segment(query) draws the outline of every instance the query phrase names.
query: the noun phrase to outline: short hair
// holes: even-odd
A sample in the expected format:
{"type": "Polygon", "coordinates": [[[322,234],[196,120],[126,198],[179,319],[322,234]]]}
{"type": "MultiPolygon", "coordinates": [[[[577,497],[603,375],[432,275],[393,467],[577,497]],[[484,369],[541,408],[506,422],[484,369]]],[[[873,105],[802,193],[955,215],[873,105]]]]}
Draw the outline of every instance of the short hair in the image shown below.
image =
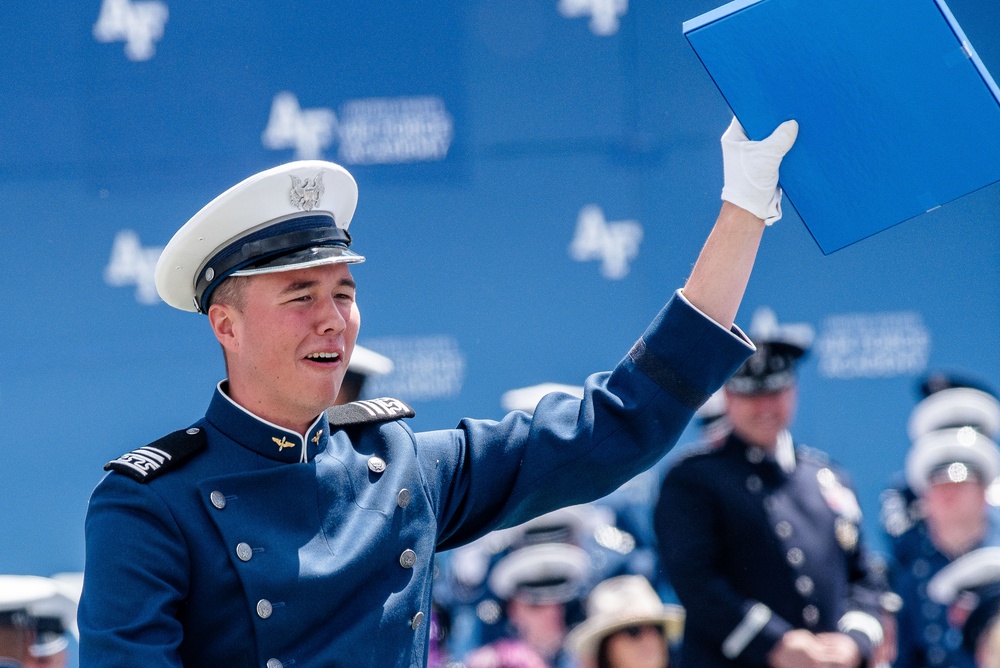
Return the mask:
{"type": "Polygon", "coordinates": [[[220,283],[211,294],[207,308],[218,303],[228,305],[240,311],[245,307],[246,301],[245,288],[251,276],[229,276],[220,283]]]}
{"type": "MultiPolygon", "coordinates": [[[[231,307],[238,311],[242,311],[246,304],[246,297],[245,290],[251,276],[230,276],[223,280],[212,293],[206,307],[206,311],[214,304],[223,304],[231,307]]],[[[224,346],[221,346],[227,377],[229,373],[229,362],[228,355],[224,346]]]]}

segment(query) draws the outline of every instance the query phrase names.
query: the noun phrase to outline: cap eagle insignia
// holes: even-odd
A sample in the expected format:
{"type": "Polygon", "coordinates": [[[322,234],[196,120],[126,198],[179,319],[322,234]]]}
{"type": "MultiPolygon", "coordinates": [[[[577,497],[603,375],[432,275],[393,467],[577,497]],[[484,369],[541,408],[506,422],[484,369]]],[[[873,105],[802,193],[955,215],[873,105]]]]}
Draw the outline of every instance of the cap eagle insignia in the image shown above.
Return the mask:
{"type": "Polygon", "coordinates": [[[300,210],[311,211],[319,205],[325,189],[322,180],[323,171],[321,170],[315,177],[309,178],[301,179],[294,175],[290,175],[292,182],[292,187],[289,193],[290,204],[300,210]]]}

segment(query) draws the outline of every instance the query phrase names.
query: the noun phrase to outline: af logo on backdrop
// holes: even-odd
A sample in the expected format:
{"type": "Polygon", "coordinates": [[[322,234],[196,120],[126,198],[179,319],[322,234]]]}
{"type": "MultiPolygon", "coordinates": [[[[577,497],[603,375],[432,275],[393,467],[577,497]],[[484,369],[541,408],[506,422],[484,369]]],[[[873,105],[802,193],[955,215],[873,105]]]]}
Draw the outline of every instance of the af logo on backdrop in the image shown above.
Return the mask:
{"type": "Polygon", "coordinates": [[[155,266],[164,247],[158,246],[143,247],[141,243],[138,234],[128,228],[118,232],[113,243],[110,259],[104,271],[104,280],[107,285],[114,287],[136,286],[135,295],[136,301],[142,304],[153,305],[160,301],[156,290],[154,276],[155,266]]]}
{"type": "Polygon", "coordinates": [[[628,11],[628,0],[559,0],[558,7],[559,12],[566,18],[576,18],[591,15],[589,26],[594,34],[600,36],[609,36],[617,33],[620,25],[619,19],[628,11]]]}
{"type": "Polygon", "coordinates": [[[325,151],[338,141],[337,160],[345,164],[389,164],[444,160],[454,136],[454,121],[441,98],[434,96],[359,99],[343,102],[338,113],[324,107],[302,109],[297,96],[288,91],[281,91],[273,99],[267,125],[261,136],[263,147],[273,150],[295,149],[295,159],[317,159],[323,157],[325,151]]]}
{"type": "Polygon", "coordinates": [[[574,236],[569,247],[569,254],[572,259],[580,262],[600,261],[600,274],[609,280],[620,280],[628,274],[630,268],[629,263],[636,258],[643,236],[643,228],[638,221],[633,220],[607,221],[603,211],[599,206],[592,204],[583,207],[578,215],[574,236]]]}
{"type": "Polygon", "coordinates": [[[150,60],[155,54],[155,43],[163,37],[165,25],[170,14],[166,3],[156,0],[103,0],[98,18],[92,29],[94,38],[100,43],[125,42],[125,55],[130,60],[139,62],[150,60]]]}

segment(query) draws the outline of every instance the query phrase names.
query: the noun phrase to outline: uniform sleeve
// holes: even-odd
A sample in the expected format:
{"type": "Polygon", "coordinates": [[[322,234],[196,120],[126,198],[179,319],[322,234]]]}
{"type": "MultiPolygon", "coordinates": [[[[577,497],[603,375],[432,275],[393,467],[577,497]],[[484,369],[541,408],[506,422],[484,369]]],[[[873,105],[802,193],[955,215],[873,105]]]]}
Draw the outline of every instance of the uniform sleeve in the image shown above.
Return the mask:
{"type": "Polygon", "coordinates": [[[151,488],[112,472],[102,481],[91,498],[86,521],[86,560],[84,586],[78,613],[80,637],[80,662],[82,666],[164,668],[181,666],[178,650],[182,637],[182,628],[178,618],[182,602],[186,596],[189,566],[187,549],[179,528],[165,505],[151,488]]]}
{"type": "Polygon", "coordinates": [[[675,444],[697,408],[744,362],[754,348],[738,329],[727,331],[697,311],[679,293],[670,301],[624,359],[612,371],[593,375],[585,381],[583,400],[563,394],[550,394],[542,399],[531,416],[516,411],[499,422],[464,419],[456,430],[418,434],[418,447],[432,494],[437,494],[440,550],[466,543],[494,529],[518,524],[553,509],[600,498],[654,464],[675,444]]]}
{"type": "Polygon", "coordinates": [[[719,537],[726,533],[715,525],[724,514],[715,507],[715,493],[699,479],[696,472],[682,462],[668,472],[654,511],[654,526],[666,575],[686,610],[687,619],[685,635],[697,633],[702,643],[716,647],[727,658],[732,660],[738,657],[749,665],[766,665],[767,655],[784,634],[793,628],[792,624],[777,615],[762,602],[745,598],[730,585],[723,568],[723,545],[719,537]]]}
{"type": "Polygon", "coordinates": [[[880,620],[882,609],[881,601],[884,594],[889,591],[888,581],[884,566],[868,548],[860,534],[856,548],[848,556],[848,571],[849,593],[847,605],[848,611],[838,620],[838,630],[851,636],[858,645],[862,655],[866,660],[871,658],[875,650],[883,641],[884,633],[880,620]]]}

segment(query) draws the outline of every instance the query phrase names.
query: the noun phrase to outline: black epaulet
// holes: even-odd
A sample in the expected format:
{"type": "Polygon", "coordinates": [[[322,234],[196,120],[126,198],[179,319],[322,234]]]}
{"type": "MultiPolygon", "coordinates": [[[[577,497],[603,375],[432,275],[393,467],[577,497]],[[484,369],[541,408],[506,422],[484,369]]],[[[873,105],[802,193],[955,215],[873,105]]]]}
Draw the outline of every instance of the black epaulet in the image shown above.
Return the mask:
{"type": "Polygon", "coordinates": [[[400,400],[389,397],[357,401],[329,408],[327,412],[330,429],[356,425],[370,424],[414,417],[415,413],[412,408],[400,400]]]}
{"type": "Polygon", "coordinates": [[[195,454],[206,446],[207,440],[204,428],[192,427],[185,430],[179,430],[142,447],[125,454],[105,465],[103,470],[113,470],[124,474],[141,483],[145,483],[171,470],[177,469],[195,454]]]}

